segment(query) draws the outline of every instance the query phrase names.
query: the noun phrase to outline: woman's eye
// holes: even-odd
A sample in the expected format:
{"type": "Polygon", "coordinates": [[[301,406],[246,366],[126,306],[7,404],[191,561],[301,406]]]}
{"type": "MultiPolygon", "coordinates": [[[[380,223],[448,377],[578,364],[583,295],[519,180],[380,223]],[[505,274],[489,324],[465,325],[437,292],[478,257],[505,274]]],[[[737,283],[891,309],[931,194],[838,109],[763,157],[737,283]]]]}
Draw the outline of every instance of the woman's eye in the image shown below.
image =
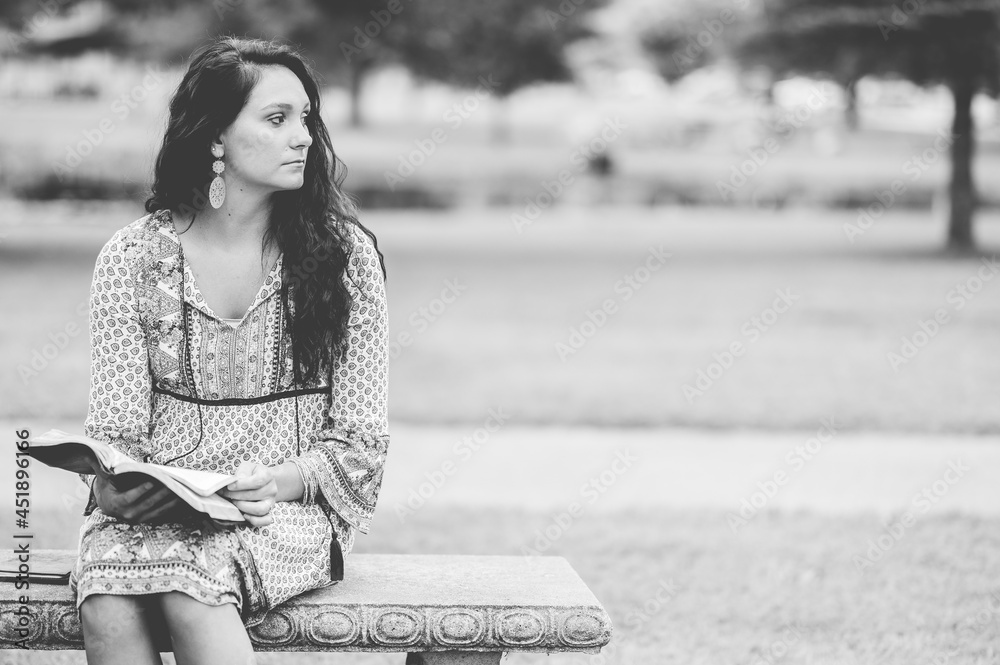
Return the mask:
{"type": "MultiPolygon", "coordinates": [[[[277,115],[267,119],[273,123],[277,120],[284,121],[284,114],[280,115],[277,115]]],[[[310,113],[306,113],[302,115],[302,121],[304,125],[308,118],[309,114],[310,113]]],[[[276,123],[275,126],[277,126],[281,123],[276,123]]]]}

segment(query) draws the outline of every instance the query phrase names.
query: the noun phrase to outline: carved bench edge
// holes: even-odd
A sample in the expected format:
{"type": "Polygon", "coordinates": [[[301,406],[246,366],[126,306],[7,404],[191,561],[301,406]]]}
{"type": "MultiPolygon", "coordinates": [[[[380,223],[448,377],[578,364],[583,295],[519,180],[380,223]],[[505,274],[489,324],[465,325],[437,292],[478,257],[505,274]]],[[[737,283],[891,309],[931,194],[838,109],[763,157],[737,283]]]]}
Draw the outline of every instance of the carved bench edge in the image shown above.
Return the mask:
{"type": "MultiPolygon", "coordinates": [[[[443,651],[498,652],[502,651],[598,653],[611,640],[612,626],[610,618],[601,606],[568,607],[490,607],[468,608],[461,606],[393,606],[296,604],[294,600],[273,609],[263,623],[248,630],[254,650],[269,652],[293,651],[297,652],[352,651],[379,652],[432,652],[443,651]]],[[[78,612],[71,600],[50,600],[37,602],[25,644],[36,650],[83,650],[83,644],[78,612]]],[[[10,601],[0,601],[0,650],[17,648],[17,618],[14,611],[20,604],[10,601]]]]}

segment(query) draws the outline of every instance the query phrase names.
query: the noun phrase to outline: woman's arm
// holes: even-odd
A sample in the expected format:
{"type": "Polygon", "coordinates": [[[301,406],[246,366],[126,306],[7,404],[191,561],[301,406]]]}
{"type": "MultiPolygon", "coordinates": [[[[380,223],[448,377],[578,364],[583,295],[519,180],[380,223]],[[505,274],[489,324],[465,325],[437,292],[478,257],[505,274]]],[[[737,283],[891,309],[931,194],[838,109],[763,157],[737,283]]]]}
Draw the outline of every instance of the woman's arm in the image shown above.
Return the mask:
{"type": "Polygon", "coordinates": [[[368,531],[380,488],[389,441],[387,408],[388,378],[388,333],[385,288],[378,254],[372,241],[361,230],[355,230],[357,241],[347,266],[347,283],[353,299],[348,326],[347,349],[345,359],[334,366],[332,408],[324,428],[308,435],[310,446],[306,452],[279,467],[279,494],[309,501],[310,497],[303,497],[304,488],[311,487],[314,502],[328,504],[346,521],[364,533],[368,531]],[[306,482],[298,477],[298,468],[306,482]]]}
{"type": "MultiPolygon", "coordinates": [[[[126,258],[126,241],[123,229],[115,233],[99,253],[94,270],[90,293],[91,376],[88,410],[83,431],[86,435],[103,441],[135,459],[143,461],[150,450],[152,382],[144,333],[140,324],[139,309],[134,280],[126,258]]],[[[94,476],[80,475],[90,487],[90,495],[84,515],[89,515],[97,505],[93,486],[94,476]]]]}
{"type": "Polygon", "coordinates": [[[278,488],[278,493],[275,498],[275,501],[301,501],[304,495],[305,488],[303,475],[298,466],[295,462],[288,461],[272,469],[275,481],[278,488]]]}

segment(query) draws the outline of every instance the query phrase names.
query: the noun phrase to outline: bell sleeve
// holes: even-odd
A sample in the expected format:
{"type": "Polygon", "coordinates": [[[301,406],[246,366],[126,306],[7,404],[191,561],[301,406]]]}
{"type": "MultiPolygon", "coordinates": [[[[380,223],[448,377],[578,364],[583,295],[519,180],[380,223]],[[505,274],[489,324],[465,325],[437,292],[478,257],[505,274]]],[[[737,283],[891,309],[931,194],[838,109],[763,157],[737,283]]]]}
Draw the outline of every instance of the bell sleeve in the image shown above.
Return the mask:
{"type": "Polygon", "coordinates": [[[348,523],[364,533],[368,532],[381,484],[389,441],[387,407],[388,343],[387,311],[384,280],[378,254],[370,238],[352,226],[356,239],[348,263],[345,280],[353,301],[348,320],[346,356],[334,364],[332,375],[332,406],[324,427],[308,435],[309,447],[305,452],[291,459],[298,467],[307,488],[302,500],[309,504],[312,487],[315,502],[330,508],[348,523]]]}
{"type": "MultiPolygon", "coordinates": [[[[104,245],[97,258],[90,291],[89,318],[91,357],[89,403],[83,432],[88,436],[103,441],[137,461],[147,461],[150,448],[152,383],[145,337],[140,322],[136,287],[128,262],[121,229],[104,245]]],[[[91,490],[83,516],[90,515],[97,506],[93,490],[94,474],[78,474],[91,490]]]]}

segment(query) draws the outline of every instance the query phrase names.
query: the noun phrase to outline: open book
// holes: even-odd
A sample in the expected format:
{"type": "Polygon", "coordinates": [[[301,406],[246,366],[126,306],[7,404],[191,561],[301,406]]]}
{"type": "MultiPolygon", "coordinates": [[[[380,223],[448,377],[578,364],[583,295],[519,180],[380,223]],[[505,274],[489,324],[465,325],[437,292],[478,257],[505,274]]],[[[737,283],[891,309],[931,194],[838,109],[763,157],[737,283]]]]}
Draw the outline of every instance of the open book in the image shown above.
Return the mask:
{"type": "Polygon", "coordinates": [[[237,480],[237,476],[136,461],[104,442],[84,435],[70,434],[58,429],[53,429],[29,439],[28,455],[48,465],[81,474],[96,474],[110,480],[119,491],[125,491],[153,478],[163,484],[196,511],[204,514],[219,525],[242,524],[247,522],[238,508],[216,492],[237,480]]]}

